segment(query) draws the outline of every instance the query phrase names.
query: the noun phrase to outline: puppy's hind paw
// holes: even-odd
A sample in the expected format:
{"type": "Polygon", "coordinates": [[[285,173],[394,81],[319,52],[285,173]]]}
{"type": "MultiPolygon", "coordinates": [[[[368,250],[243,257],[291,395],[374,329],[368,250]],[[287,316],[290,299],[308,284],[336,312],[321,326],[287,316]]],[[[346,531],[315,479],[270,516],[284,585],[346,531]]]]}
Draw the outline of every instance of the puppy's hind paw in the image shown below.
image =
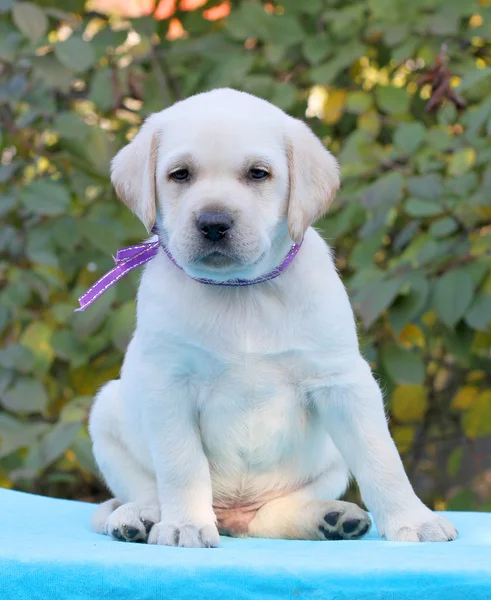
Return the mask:
{"type": "Polygon", "coordinates": [[[326,506],[321,517],[321,521],[318,527],[321,534],[326,540],[343,540],[358,539],[367,534],[371,527],[371,520],[368,514],[355,504],[340,501],[326,502],[326,506]]]}

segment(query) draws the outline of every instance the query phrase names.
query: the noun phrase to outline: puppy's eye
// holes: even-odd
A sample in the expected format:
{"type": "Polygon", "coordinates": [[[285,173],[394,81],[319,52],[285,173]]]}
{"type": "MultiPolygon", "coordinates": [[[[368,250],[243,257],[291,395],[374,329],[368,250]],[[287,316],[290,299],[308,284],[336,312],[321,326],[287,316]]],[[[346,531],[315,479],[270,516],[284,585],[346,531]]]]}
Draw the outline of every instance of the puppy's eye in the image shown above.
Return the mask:
{"type": "Polygon", "coordinates": [[[260,168],[251,168],[249,171],[249,175],[251,179],[258,180],[262,180],[268,177],[269,176],[269,172],[264,169],[260,168]]]}
{"type": "Polygon", "coordinates": [[[170,178],[176,181],[180,182],[185,181],[189,178],[189,171],[186,169],[179,169],[170,173],[170,178]]]}

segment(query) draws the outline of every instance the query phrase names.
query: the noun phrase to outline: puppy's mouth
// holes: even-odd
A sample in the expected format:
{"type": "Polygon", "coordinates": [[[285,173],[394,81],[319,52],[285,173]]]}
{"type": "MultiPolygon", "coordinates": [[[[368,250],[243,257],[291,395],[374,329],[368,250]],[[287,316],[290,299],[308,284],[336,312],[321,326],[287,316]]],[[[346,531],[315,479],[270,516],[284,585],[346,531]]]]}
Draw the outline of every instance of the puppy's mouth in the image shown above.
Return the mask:
{"type": "Polygon", "coordinates": [[[214,251],[202,257],[195,261],[196,266],[204,268],[219,269],[224,269],[232,267],[237,265],[239,261],[237,259],[230,256],[219,251],[214,251]]]}

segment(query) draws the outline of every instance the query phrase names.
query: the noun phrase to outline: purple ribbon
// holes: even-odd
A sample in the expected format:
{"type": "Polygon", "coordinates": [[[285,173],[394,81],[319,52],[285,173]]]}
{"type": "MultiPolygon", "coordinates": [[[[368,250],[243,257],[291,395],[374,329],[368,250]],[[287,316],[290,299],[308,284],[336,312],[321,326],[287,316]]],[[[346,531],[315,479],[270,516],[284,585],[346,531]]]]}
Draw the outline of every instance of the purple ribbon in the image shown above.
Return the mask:
{"type": "MultiPolygon", "coordinates": [[[[157,241],[143,243],[119,249],[114,259],[116,265],[96,282],[78,299],[80,306],[75,312],[84,311],[108,289],[128,273],[134,269],[146,263],[156,256],[160,246],[175,266],[183,270],[174,258],[167,247],[157,241]]],[[[227,286],[231,287],[248,286],[268,281],[277,277],[289,266],[299,251],[301,244],[294,243],[280,265],[266,274],[250,280],[242,279],[237,279],[225,281],[219,281],[203,278],[192,278],[197,282],[208,285],[227,286]]]]}

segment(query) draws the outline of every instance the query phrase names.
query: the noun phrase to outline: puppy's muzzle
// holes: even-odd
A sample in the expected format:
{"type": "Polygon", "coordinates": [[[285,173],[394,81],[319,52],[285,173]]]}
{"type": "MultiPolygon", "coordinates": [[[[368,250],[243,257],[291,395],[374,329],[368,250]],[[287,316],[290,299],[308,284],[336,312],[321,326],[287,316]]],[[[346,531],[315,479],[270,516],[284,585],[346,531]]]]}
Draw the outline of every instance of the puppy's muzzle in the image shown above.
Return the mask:
{"type": "Polygon", "coordinates": [[[217,242],[223,239],[227,234],[233,225],[233,219],[231,215],[222,211],[210,211],[201,213],[198,217],[196,223],[198,229],[206,239],[212,242],[217,242]]]}

